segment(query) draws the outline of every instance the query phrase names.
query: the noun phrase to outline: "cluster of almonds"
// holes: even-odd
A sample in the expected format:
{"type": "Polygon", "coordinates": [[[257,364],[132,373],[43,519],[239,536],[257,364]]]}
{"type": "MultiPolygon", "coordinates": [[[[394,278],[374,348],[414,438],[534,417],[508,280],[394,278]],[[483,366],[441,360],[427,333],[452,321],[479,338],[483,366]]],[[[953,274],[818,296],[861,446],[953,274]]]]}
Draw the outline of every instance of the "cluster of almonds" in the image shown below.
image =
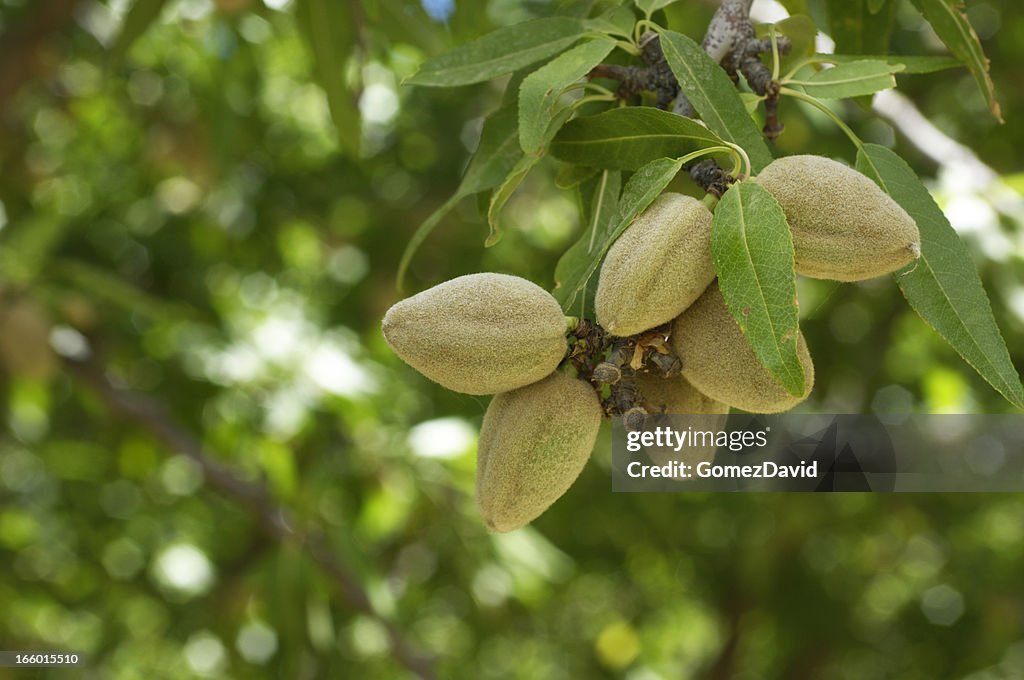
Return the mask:
{"type": "MultiPolygon", "coordinates": [[[[666,192],[630,225],[609,251],[601,269],[594,307],[600,335],[613,341],[597,343],[599,365],[577,361],[578,343],[566,363],[576,367],[576,377],[558,369],[568,353],[567,335],[576,343],[585,335],[548,292],[523,278],[495,273],[474,274],[450,280],[394,305],[383,318],[383,335],[397,355],[428,378],[452,390],[472,395],[495,394],[484,417],[478,448],[476,501],[488,529],[511,532],[538,517],[573,484],[591,454],[603,416],[618,412],[600,398],[601,389],[627,375],[636,399],[646,413],[726,415],[732,407],[759,414],[786,411],[805,399],[813,387],[814,368],[802,333],[798,339],[798,355],[806,376],[802,395],[792,396],[761,364],[727,307],[717,285],[711,251],[711,212],[699,200],[666,192]],[[622,374],[606,359],[627,345],[642,357],[644,343],[635,339],[649,337],[655,328],[654,354],[672,352],[681,360],[667,370],[646,370],[646,361],[624,365],[622,374]],[[601,374],[597,367],[612,368],[613,378],[601,374]],[[615,344],[615,338],[632,338],[631,344],[615,344]]],[[[792,229],[797,273],[810,277],[854,282],[887,274],[911,263],[920,253],[920,237],[913,219],[866,177],[843,165],[818,156],[791,156],[774,161],[756,179],[778,200],[792,229]]]]}

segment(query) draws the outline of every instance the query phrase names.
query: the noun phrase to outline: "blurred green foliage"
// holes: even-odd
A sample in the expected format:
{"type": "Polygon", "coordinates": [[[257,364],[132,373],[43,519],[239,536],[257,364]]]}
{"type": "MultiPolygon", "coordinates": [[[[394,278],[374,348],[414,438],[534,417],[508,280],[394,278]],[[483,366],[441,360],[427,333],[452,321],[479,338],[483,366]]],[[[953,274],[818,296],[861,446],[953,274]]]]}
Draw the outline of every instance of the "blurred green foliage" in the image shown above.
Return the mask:
{"type": "MultiPolygon", "coordinates": [[[[1024,500],[1015,495],[611,495],[607,441],[574,488],[533,526],[510,535],[488,536],[472,507],[475,433],[487,401],[441,390],[395,359],[379,334],[379,319],[395,299],[394,270],[410,233],[454,190],[485,116],[499,104],[502,82],[446,91],[399,86],[426,55],[548,10],[547,2],[459,2],[445,21],[445,4],[378,0],[343,4],[347,24],[316,27],[356,36],[341,77],[363,120],[339,131],[295,2],[183,0],[165,3],[120,59],[112,58],[126,2],[0,0],[0,149],[0,284],[4,310],[25,304],[63,355],[91,360],[113,385],[158,400],[213,458],[267,489],[301,526],[323,531],[335,559],[358,580],[380,618],[353,608],[310,552],[266,533],[252,511],[211,483],[194,461],[121,416],[71,371],[5,363],[0,389],[0,649],[80,650],[90,659],[82,671],[0,671],[0,678],[217,678],[408,677],[389,649],[385,618],[415,647],[435,655],[439,678],[1017,678],[1024,664],[1024,500]]],[[[1011,188],[1001,196],[979,190],[970,177],[943,172],[876,115],[851,105],[844,115],[865,139],[896,147],[925,178],[974,252],[1016,365],[1024,365],[1024,215],[1021,211],[1024,10],[1012,0],[970,0],[967,11],[987,50],[1007,125],[995,123],[967,70],[899,78],[900,87],[940,129],[974,150],[1011,188]]],[[[798,292],[819,381],[806,408],[821,411],[1003,412],[1010,408],[907,308],[888,279],[854,286],[803,280],[798,292]]],[[[411,284],[418,289],[470,271],[506,271],[549,286],[555,262],[578,228],[574,198],[554,187],[554,162],[535,170],[508,206],[502,243],[483,250],[486,221],[469,198],[445,219],[412,263],[411,284]]],[[[821,116],[786,101],[779,151],[854,156],[845,138],[821,116]]],[[[908,3],[897,11],[892,52],[930,55],[941,47],[908,3]]],[[[714,5],[686,0],[664,11],[670,26],[699,39],[714,5]]],[[[47,336],[5,314],[0,332],[18,346],[46,346],[47,336]]]]}

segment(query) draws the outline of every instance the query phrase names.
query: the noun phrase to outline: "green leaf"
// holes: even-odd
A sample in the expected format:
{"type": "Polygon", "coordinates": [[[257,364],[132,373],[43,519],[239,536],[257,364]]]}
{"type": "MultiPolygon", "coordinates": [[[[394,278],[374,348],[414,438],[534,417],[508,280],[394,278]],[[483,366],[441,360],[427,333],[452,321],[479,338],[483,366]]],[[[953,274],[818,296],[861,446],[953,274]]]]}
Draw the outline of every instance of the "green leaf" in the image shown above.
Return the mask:
{"type": "MultiPolygon", "coordinates": [[[[554,2],[547,0],[541,0],[540,2],[524,3],[524,7],[529,6],[532,11],[538,12],[543,16],[567,16],[585,18],[591,14],[598,0],[558,0],[554,2]]],[[[625,0],[608,0],[602,4],[620,4],[625,0]]]]}
{"type": "MultiPolygon", "coordinates": [[[[889,3],[883,6],[884,11],[872,13],[866,0],[826,0],[827,16],[828,31],[835,42],[837,51],[853,54],[887,54],[890,50],[889,46],[898,8],[898,3],[889,3]]],[[[871,98],[865,95],[855,100],[864,110],[870,109],[871,98]]]]}
{"type": "Polygon", "coordinates": [[[876,182],[914,218],[921,233],[922,250],[920,259],[894,276],[912,308],[954,348],[972,367],[1013,405],[1024,409],[1024,389],[994,318],[989,300],[968,250],[928,191],[905,161],[888,148],[868,143],[858,152],[857,168],[876,182]]]}
{"type": "Polygon", "coordinates": [[[403,291],[405,275],[415,253],[440,221],[465,197],[488,190],[501,184],[523,155],[519,146],[516,127],[517,111],[515,103],[506,103],[485,121],[478,146],[455,193],[432,213],[417,229],[406,245],[400,261],[396,278],[396,286],[399,291],[403,291]]]}
{"type": "Polygon", "coordinates": [[[623,6],[614,8],[595,18],[586,20],[585,24],[589,29],[599,31],[610,35],[632,39],[633,29],[636,22],[636,17],[633,11],[628,7],[623,6]]]}
{"type": "Polygon", "coordinates": [[[166,0],[136,0],[125,15],[118,34],[111,46],[108,58],[112,64],[119,64],[127,53],[133,43],[144,34],[151,24],[157,20],[166,4],[166,0]]]}
{"type": "Polygon", "coordinates": [[[634,170],[658,158],[680,156],[699,149],[725,145],[723,141],[710,130],[694,120],[652,107],[622,107],[591,116],[576,119],[565,125],[555,137],[550,147],[551,154],[560,160],[598,168],[634,170]]]}
{"type": "Polygon", "coordinates": [[[877,14],[883,7],[888,0],[868,0],[868,7],[869,13],[873,14],[877,14]]]}
{"type": "Polygon", "coordinates": [[[523,155],[518,143],[517,130],[517,107],[512,102],[503,106],[495,112],[485,121],[477,148],[465,172],[457,193],[465,196],[499,186],[523,155]]]}
{"type": "Polygon", "coordinates": [[[765,97],[756,94],[752,92],[740,92],[739,95],[748,113],[753,114],[765,99],[765,97]]]}
{"type": "Polygon", "coordinates": [[[589,253],[594,256],[578,268],[564,268],[565,276],[564,280],[559,280],[556,296],[562,303],[563,310],[571,310],[578,296],[585,291],[588,283],[612,244],[638,215],[650,205],[672,180],[682,167],[682,159],[661,158],[650,162],[638,170],[629,180],[623,189],[614,218],[605,233],[598,235],[596,247],[589,253]]]}
{"type": "Polygon", "coordinates": [[[720,289],[733,317],[750,343],[759,360],[792,395],[804,393],[804,372],[797,353],[799,326],[795,279],[795,264],[791,232],[782,209],[769,192],[751,179],[733,185],[722,197],[715,210],[712,226],[712,250],[720,289]]]}
{"type": "Polygon", "coordinates": [[[528,174],[543,158],[545,154],[545,148],[559,129],[574,112],[572,108],[566,107],[557,111],[550,122],[542,140],[538,151],[521,155],[504,179],[493,193],[490,200],[487,213],[489,233],[484,243],[485,247],[490,247],[496,244],[500,238],[500,229],[499,216],[505,205],[528,174]]]}
{"type": "Polygon", "coordinates": [[[489,233],[484,243],[485,247],[490,247],[496,244],[500,238],[499,217],[501,212],[505,205],[525,178],[542,157],[538,154],[527,154],[522,156],[492,196],[487,213],[489,228],[489,233]]]}
{"type": "Polygon", "coordinates": [[[465,196],[457,192],[450,197],[419,225],[406,245],[399,263],[396,279],[396,288],[400,293],[404,291],[405,276],[413,257],[426,239],[438,225],[441,221],[465,196]]]}
{"type": "Polygon", "coordinates": [[[316,79],[325,93],[331,117],[336,129],[341,150],[352,156],[358,156],[360,147],[360,117],[355,95],[346,88],[344,77],[347,61],[355,41],[355,35],[351,25],[351,20],[343,6],[330,0],[300,0],[296,10],[298,19],[307,38],[314,58],[316,79]]]}
{"type": "Polygon", "coordinates": [[[580,20],[567,17],[550,17],[526,22],[499,29],[476,40],[427,60],[414,75],[404,82],[412,85],[449,87],[477,83],[505,74],[547,58],[564,50],[584,34],[586,28],[580,20]]]}
{"type": "Polygon", "coordinates": [[[895,23],[895,15],[899,3],[889,3],[883,7],[884,10],[873,14],[868,6],[868,0],[828,0],[828,10],[831,36],[835,42],[837,51],[855,54],[886,54],[889,50],[890,37],[895,23]]]}
{"type": "Polygon", "coordinates": [[[842,99],[873,94],[879,91],[896,87],[894,73],[902,70],[904,66],[889,64],[883,61],[860,60],[841,64],[818,72],[805,80],[791,80],[784,84],[800,86],[808,94],[821,99],[842,99]]]}
{"type": "Polygon", "coordinates": [[[995,95],[994,86],[989,73],[989,61],[985,55],[979,39],[959,4],[953,0],[912,0],[932,26],[936,33],[956,57],[965,63],[975,79],[992,113],[999,121],[1003,122],[1000,106],[995,95]]]}
{"type": "Polygon", "coordinates": [[[668,63],[689,100],[708,127],[722,138],[741,146],[749,156],[755,173],[767,166],[773,159],[761,132],[748,113],[734,86],[722,68],[717,64],[690,38],[672,31],[664,30],[661,34],[661,45],[668,63]]]}
{"type": "Polygon", "coordinates": [[[676,2],[678,0],[635,0],[636,5],[648,18],[655,12],[676,2]]]}
{"type": "Polygon", "coordinates": [[[602,61],[616,46],[610,38],[602,37],[584,43],[565,52],[535,71],[524,79],[519,91],[519,138],[522,149],[527,153],[536,153],[543,146],[548,128],[553,118],[553,109],[565,88],[581,78],[602,61]]]}
{"type": "Polygon", "coordinates": [[[881,61],[891,65],[900,65],[905,68],[897,73],[901,75],[918,74],[926,74],[959,67],[963,65],[960,61],[951,57],[941,56],[911,56],[889,55],[868,56],[864,55],[814,54],[814,61],[821,63],[846,64],[846,63],[866,60],[875,61],[881,61]]]}
{"type": "Polygon", "coordinates": [[[580,238],[560,257],[555,270],[555,287],[552,293],[562,306],[564,311],[580,318],[592,318],[593,293],[596,286],[584,281],[582,290],[573,292],[565,283],[574,280],[579,280],[582,272],[595,260],[598,247],[608,236],[617,212],[621,183],[621,173],[604,169],[592,180],[579,187],[586,207],[587,223],[580,238]]]}

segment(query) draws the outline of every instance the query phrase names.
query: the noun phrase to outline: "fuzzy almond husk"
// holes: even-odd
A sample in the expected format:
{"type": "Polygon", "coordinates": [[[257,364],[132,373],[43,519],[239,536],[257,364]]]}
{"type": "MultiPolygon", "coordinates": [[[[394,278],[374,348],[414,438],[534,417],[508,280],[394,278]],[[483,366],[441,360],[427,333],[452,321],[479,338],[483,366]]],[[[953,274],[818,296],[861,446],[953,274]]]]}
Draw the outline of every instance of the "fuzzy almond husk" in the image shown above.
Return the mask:
{"type": "Polygon", "coordinates": [[[636,383],[647,404],[649,410],[654,409],[666,414],[728,414],[730,409],[728,405],[705,395],[698,390],[683,376],[677,376],[666,378],[655,374],[644,372],[636,375],[636,383]]]}
{"type": "Polygon", "coordinates": [[[674,193],[664,193],[622,233],[609,250],[601,269],[595,299],[596,321],[611,334],[623,337],[642,332],[671,321],[697,299],[715,277],[710,238],[712,214],[704,204],[692,197],[674,193]]]}
{"type": "Polygon", "coordinates": [[[675,321],[670,341],[673,349],[683,363],[682,375],[700,392],[718,401],[752,413],[775,413],[789,410],[805,399],[812,389],[814,380],[814,367],[802,333],[798,334],[797,345],[798,356],[804,372],[805,388],[800,396],[792,396],[758,360],[753,349],[730,313],[716,281],[699,299],[675,321]]]}
{"type": "MultiPolygon", "coordinates": [[[[639,373],[636,378],[637,386],[647,403],[648,408],[662,412],[649,416],[648,427],[670,426],[679,431],[686,428],[696,431],[716,433],[724,428],[728,418],[729,406],[702,394],[682,376],[666,378],[648,373],[639,373]]],[[[676,460],[691,466],[713,459],[717,449],[713,443],[697,446],[686,446],[677,451],[673,448],[652,446],[645,447],[645,452],[652,463],[662,466],[676,460]]]]}
{"type": "Polygon", "coordinates": [[[567,491],[583,469],[591,453],[597,437],[603,413],[597,394],[590,384],[557,371],[540,382],[509,392],[496,395],[486,411],[478,443],[476,503],[486,525],[493,532],[505,532],[515,530],[531,522],[567,491]]]}
{"type": "Polygon", "coordinates": [[[382,329],[387,342],[399,357],[430,379],[453,391],[475,395],[494,394],[511,390],[536,382],[554,372],[566,351],[566,321],[558,302],[545,290],[524,278],[496,273],[478,273],[455,278],[399,302],[390,308],[383,319],[382,329]]]}
{"type": "Polygon", "coordinates": [[[920,235],[915,221],[888,195],[866,176],[840,163],[820,156],[796,155],[774,160],[755,179],[774,196],[783,209],[792,230],[797,273],[810,277],[850,282],[873,278],[893,272],[913,262],[920,254],[920,235]]]}

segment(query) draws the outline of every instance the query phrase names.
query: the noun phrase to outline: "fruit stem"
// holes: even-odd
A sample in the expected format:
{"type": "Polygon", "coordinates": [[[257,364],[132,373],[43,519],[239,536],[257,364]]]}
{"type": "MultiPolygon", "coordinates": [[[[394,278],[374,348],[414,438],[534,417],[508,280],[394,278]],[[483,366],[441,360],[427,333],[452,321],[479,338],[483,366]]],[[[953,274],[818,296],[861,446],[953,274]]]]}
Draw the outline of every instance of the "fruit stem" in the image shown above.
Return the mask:
{"type": "Polygon", "coordinates": [[[780,88],[780,95],[787,95],[803,101],[810,104],[824,113],[844,132],[859,151],[863,146],[863,142],[843,120],[830,108],[817,98],[800,91],[785,87],[780,88]]]}

